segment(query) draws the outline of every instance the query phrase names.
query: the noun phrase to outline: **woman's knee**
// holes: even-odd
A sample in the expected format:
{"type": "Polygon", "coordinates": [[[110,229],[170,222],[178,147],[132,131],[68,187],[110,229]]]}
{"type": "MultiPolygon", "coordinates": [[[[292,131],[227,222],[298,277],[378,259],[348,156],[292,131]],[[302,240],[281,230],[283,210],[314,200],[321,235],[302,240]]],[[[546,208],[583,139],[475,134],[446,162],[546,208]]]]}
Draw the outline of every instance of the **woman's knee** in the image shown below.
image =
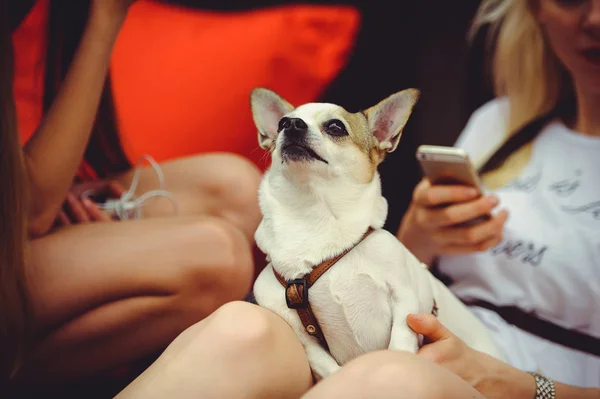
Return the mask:
{"type": "Polygon", "coordinates": [[[210,313],[226,302],[241,299],[249,292],[254,272],[253,256],[250,243],[242,231],[228,222],[218,218],[205,218],[188,223],[184,228],[185,232],[181,233],[181,250],[190,254],[190,258],[179,274],[179,280],[182,285],[182,291],[186,296],[185,300],[188,306],[201,306],[200,313],[210,313]]]}
{"type": "Polygon", "coordinates": [[[275,327],[272,320],[267,313],[268,311],[256,305],[241,301],[232,301],[218,308],[207,320],[206,332],[226,350],[243,356],[248,353],[253,352],[265,352],[274,341],[275,327]]]}
{"type": "Polygon", "coordinates": [[[214,154],[215,162],[219,164],[220,172],[218,176],[220,181],[219,193],[221,197],[227,200],[232,207],[247,211],[248,205],[257,205],[257,192],[262,176],[262,174],[258,167],[244,157],[234,154],[214,154]]]}
{"type": "Polygon", "coordinates": [[[221,205],[217,211],[218,215],[242,227],[245,232],[251,236],[260,220],[260,212],[258,204],[258,188],[262,177],[262,173],[252,162],[240,156],[233,154],[214,154],[214,163],[218,164],[219,173],[216,177],[212,193],[221,205]]]}
{"type": "Polygon", "coordinates": [[[300,375],[305,370],[305,380],[310,381],[310,375],[304,349],[292,330],[284,320],[268,310],[256,305],[240,301],[233,301],[222,306],[206,319],[206,324],[203,334],[205,340],[208,335],[216,347],[222,348],[221,356],[232,356],[237,358],[241,361],[253,363],[263,371],[272,370],[274,367],[297,371],[300,375]]]}
{"type": "Polygon", "coordinates": [[[227,346],[234,349],[235,353],[241,354],[246,353],[261,353],[264,358],[280,349],[284,349],[291,356],[299,356],[305,359],[304,349],[293,331],[285,321],[272,312],[257,305],[241,301],[232,301],[218,308],[211,317],[207,329],[220,341],[227,346]]]}
{"type": "Polygon", "coordinates": [[[222,306],[201,322],[191,327],[179,336],[167,350],[163,358],[172,360],[168,367],[179,375],[195,370],[194,374],[201,374],[196,379],[207,381],[212,386],[203,388],[211,392],[219,391],[219,395],[207,395],[213,397],[239,397],[242,391],[244,397],[292,397],[297,398],[309,388],[311,382],[309,370],[302,347],[291,330],[283,320],[267,310],[245,302],[235,301],[222,306]]]}

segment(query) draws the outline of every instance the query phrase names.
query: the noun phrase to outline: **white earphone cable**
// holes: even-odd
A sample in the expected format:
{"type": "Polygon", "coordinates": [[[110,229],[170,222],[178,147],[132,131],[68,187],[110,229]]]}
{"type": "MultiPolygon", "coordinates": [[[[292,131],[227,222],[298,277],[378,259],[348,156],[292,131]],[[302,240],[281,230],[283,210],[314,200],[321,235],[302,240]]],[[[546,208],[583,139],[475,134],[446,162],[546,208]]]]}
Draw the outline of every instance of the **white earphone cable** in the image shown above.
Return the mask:
{"type": "MultiPolygon", "coordinates": [[[[116,216],[121,220],[138,219],[142,217],[142,208],[149,199],[155,197],[163,197],[167,198],[172,202],[174,210],[174,214],[178,214],[178,205],[176,200],[172,194],[165,190],[165,181],[163,172],[157,162],[150,155],[144,155],[139,158],[135,169],[130,187],[120,198],[107,200],[104,204],[98,204],[98,207],[106,211],[112,216],[116,216]],[[144,159],[149,163],[156,173],[159,184],[159,189],[147,192],[137,198],[135,196],[135,191],[138,185],[144,159]]],[[[91,189],[82,194],[82,197],[86,197],[92,194],[91,189]]]]}

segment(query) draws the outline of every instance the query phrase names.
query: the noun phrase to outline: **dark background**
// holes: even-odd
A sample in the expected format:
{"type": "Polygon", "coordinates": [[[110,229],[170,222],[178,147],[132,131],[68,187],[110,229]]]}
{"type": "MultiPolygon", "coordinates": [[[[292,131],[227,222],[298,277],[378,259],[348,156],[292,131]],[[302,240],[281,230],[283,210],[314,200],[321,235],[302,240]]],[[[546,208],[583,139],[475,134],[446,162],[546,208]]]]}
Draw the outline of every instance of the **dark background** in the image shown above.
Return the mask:
{"type": "Polygon", "coordinates": [[[321,99],[341,104],[352,110],[368,107],[393,92],[409,87],[415,87],[421,90],[421,98],[403,134],[398,150],[390,155],[380,168],[382,177],[384,194],[391,206],[386,228],[395,231],[410,201],[413,189],[422,175],[414,154],[419,144],[452,145],[473,111],[493,96],[485,78],[483,35],[479,35],[471,45],[467,42],[467,31],[480,0],[441,1],[437,0],[389,1],[385,7],[381,1],[356,2],[363,12],[363,25],[358,37],[354,54],[346,68],[323,95],[321,99]]]}

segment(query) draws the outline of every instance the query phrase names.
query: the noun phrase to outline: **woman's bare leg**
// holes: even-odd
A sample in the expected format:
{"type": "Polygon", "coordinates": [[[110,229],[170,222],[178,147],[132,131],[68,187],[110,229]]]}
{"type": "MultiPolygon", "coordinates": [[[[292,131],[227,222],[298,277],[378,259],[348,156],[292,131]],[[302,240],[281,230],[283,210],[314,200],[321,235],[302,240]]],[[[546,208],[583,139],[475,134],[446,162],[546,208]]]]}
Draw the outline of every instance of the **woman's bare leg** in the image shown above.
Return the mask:
{"type": "MultiPolygon", "coordinates": [[[[213,153],[183,158],[163,163],[160,165],[165,177],[166,189],[176,197],[181,215],[207,215],[222,218],[242,230],[251,242],[261,217],[258,205],[258,186],[262,175],[255,165],[241,156],[222,153],[213,153]]],[[[145,217],[169,216],[173,214],[173,206],[167,198],[154,197],[143,209],[145,217]]],[[[159,187],[155,171],[149,167],[143,167],[136,192],[138,196],[159,187]]],[[[132,170],[115,179],[126,188],[130,187],[134,172],[132,170]]]]}
{"type": "Polygon", "coordinates": [[[86,224],[70,227],[32,243],[30,276],[36,324],[36,346],[23,375],[31,380],[60,381],[80,377],[137,359],[163,349],[186,328],[204,318],[224,303],[243,298],[250,288],[253,269],[250,246],[244,234],[223,220],[212,218],[157,218],[130,222],[86,224]]]}
{"type": "Polygon", "coordinates": [[[191,327],[178,337],[154,363],[118,395],[115,399],[194,398],[216,399],[259,398],[299,398],[313,383],[304,350],[294,333],[284,321],[274,314],[257,306],[242,302],[233,302],[223,306],[203,321],[191,327]]]}
{"type": "Polygon", "coordinates": [[[357,399],[391,399],[399,398],[422,399],[485,399],[481,394],[456,375],[444,368],[421,357],[407,352],[391,351],[381,351],[364,355],[350,362],[334,374],[321,381],[301,398],[304,399],[325,399],[334,398],[357,399]]]}

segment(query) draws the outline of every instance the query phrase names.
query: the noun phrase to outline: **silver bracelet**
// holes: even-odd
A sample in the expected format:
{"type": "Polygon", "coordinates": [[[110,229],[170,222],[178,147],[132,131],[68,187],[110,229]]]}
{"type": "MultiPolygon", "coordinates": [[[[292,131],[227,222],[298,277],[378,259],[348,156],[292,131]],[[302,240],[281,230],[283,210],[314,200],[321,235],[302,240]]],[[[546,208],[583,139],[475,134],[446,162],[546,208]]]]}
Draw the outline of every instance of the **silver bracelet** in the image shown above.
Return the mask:
{"type": "Polygon", "coordinates": [[[555,399],[556,397],[554,384],[553,380],[547,377],[542,375],[535,372],[528,372],[534,377],[536,384],[536,394],[534,399],[555,399]]]}

